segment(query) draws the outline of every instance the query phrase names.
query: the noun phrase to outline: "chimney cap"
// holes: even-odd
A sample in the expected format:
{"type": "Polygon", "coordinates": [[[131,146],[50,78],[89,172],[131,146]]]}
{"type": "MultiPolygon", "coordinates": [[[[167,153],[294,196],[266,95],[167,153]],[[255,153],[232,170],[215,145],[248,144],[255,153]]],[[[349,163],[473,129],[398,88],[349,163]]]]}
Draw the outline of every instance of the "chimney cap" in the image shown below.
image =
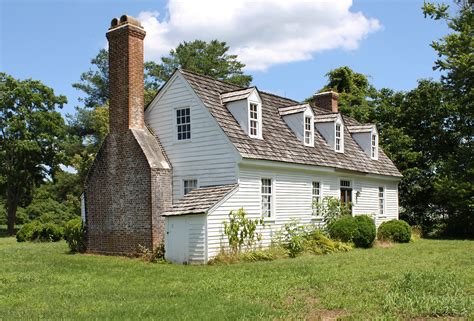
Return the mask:
{"type": "Polygon", "coordinates": [[[131,16],[125,14],[118,18],[113,18],[111,21],[111,25],[109,29],[113,29],[127,24],[135,26],[141,28],[143,28],[139,20],[131,16]]]}
{"type": "Polygon", "coordinates": [[[339,95],[336,91],[330,90],[329,91],[319,92],[320,93],[315,93],[314,96],[323,96],[332,95],[336,97],[337,99],[339,96],[339,95]]]}

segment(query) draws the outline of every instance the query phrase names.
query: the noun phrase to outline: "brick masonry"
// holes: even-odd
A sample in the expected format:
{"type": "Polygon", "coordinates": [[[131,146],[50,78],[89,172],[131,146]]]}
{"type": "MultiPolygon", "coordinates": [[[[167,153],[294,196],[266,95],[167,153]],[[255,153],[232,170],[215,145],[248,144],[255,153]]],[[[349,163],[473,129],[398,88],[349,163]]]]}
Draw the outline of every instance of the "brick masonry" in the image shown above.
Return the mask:
{"type": "Polygon", "coordinates": [[[109,42],[109,84],[110,132],[106,138],[88,174],[85,187],[86,229],[86,244],[88,252],[106,254],[131,254],[136,252],[139,244],[152,249],[164,240],[164,220],[161,214],[172,205],[172,174],[170,166],[165,162],[158,139],[149,132],[144,123],[143,44],[145,32],[136,20],[124,15],[120,20],[114,19],[107,35],[109,42]]]}

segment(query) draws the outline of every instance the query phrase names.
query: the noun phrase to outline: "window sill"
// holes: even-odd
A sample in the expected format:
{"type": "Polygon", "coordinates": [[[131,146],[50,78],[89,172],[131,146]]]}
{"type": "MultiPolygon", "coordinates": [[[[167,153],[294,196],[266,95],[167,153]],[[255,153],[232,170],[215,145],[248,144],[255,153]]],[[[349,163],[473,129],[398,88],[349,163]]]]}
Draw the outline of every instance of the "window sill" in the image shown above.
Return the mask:
{"type": "Polygon", "coordinates": [[[272,217],[268,217],[263,219],[264,223],[275,223],[276,219],[272,217]]]}
{"type": "Polygon", "coordinates": [[[315,221],[322,222],[324,221],[324,218],[320,216],[313,216],[312,218],[311,216],[311,221],[315,221]]]}

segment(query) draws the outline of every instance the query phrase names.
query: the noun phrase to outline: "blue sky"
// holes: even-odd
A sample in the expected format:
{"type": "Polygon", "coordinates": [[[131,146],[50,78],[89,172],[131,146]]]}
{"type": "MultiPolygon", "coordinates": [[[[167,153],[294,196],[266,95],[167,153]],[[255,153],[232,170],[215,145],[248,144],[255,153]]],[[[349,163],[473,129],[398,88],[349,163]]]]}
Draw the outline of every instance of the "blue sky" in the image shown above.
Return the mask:
{"type": "Polygon", "coordinates": [[[156,60],[178,42],[195,38],[210,39],[216,37],[220,40],[229,42],[249,67],[246,71],[254,76],[253,84],[264,90],[295,99],[302,100],[321,88],[326,80],[325,75],[329,70],[344,65],[369,76],[371,81],[377,88],[388,87],[398,90],[408,90],[416,86],[416,80],[423,78],[438,78],[439,74],[431,69],[436,56],[429,43],[450,32],[443,23],[424,18],[421,9],[423,1],[405,0],[378,1],[374,0],[331,2],[309,9],[304,1],[291,6],[262,4],[262,8],[253,10],[253,16],[245,13],[248,9],[248,2],[241,9],[224,4],[212,6],[200,1],[200,7],[192,7],[192,1],[186,4],[174,2],[141,0],[127,1],[97,0],[68,1],[54,0],[0,0],[0,71],[9,73],[17,78],[31,78],[40,80],[55,90],[56,94],[67,95],[69,102],[63,113],[73,112],[80,92],[71,87],[72,83],[78,81],[81,73],[89,68],[91,58],[107,45],[105,35],[111,19],[125,13],[142,18],[147,29],[146,58],[156,60]],[[211,20],[205,15],[212,10],[211,20]]]}

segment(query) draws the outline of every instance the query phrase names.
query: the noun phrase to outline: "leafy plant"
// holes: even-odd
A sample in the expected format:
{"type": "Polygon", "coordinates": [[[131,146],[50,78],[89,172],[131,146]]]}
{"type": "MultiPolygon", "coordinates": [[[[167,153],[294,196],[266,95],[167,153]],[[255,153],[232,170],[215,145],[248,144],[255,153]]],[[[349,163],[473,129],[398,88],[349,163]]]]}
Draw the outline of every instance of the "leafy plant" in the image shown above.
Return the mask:
{"type": "Polygon", "coordinates": [[[72,253],[79,252],[85,252],[84,227],[82,219],[78,217],[67,222],[65,226],[64,237],[72,253]]]}
{"type": "Polygon", "coordinates": [[[139,244],[138,247],[137,256],[143,260],[147,262],[153,263],[158,262],[165,262],[165,248],[164,243],[161,243],[152,250],[146,247],[139,244]]]}
{"type": "Polygon", "coordinates": [[[355,233],[357,227],[354,220],[352,216],[343,216],[339,218],[332,221],[327,225],[327,229],[331,238],[345,242],[351,242],[355,233]]]}
{"type": "Polygon", "coordinates": [[[353,242],[358,247],[370,247],[375,239],[376,233],[376,229],[374,221],[369,215],[358,215],[354,217],[350,216],[344,216],[335,220],[328,225],[328,230],[331,238],[346,242],[353,242]]]}
{"type": "Polygon", "coordinates": [[[244,209],[242,208],[236,211],[230,211],[229,216],[229,220],[223,222],[224,226],[224,233],[227,237],[229,246],[232,254],[240,253],[243,247],[248,250],[253,249],[257,242],[261,241],[262,237],[261,233],[256,232],[258,225],[264,226],[264,222],[262,218],[256,219],[249,219],[244,209]]]}
{"type": "Polygon", "coordinates": [[[295,257],[302,253],[321,254],[343,251],[347,251],[351,249],[349,245],[336,241],[334,241],[327,237],[320,228],[314,225],[301,225],[298,220],[292,220],[291,222],[284,224],[280,231],[276,233],[273,241],[274,246],[284,248],[287,252],[289,257],[295,257]]]}
{"type": "Polygon", "coordinates": [[[317,211],[323,218],[327,226],[333,221],[343,216],[347,216],[351,215],[350,205],[342,203],[338,198],[334,197],[324,197],[322,203],[316,203],[317,211]]]}
{"type": "Polygon", "coordinates": [[[372,246],[376,236],[376,228],[374,220],[370,216],[366,215],[358,215],[353,218],[356,226],[356,229],[352,240],[357,247],[367,248],[372,246]]]}
{"type": "Polygon", "coordinates": [[[54,242],[58,241],[62,238],[64,233],[63,229],[59,226],[53,223],[46,223],[44,224],[38,221],[33,221],[22,226],[22,227],[17,233],[16,237],[18,242],[31,241],[50,242],[54,242]]]}
{"type": "Polygon", "coordinates": [[[383,223],[379,226],[377,234],[377,238],[382,241],[389,240],[394,242],[405,243],[409,242],[411,238],[411,228],[408,223],[402,220],[392,220],[383,223]]]}

